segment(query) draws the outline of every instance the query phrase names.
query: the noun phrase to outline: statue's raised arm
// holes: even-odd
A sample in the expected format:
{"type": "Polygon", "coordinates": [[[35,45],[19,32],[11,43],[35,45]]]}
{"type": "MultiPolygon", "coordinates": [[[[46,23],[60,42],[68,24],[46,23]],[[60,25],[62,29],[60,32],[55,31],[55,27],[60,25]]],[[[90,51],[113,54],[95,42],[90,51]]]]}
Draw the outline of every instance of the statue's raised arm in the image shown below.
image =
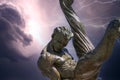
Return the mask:
{"type": "Polygon", "coordinates": [[[60,1],[60,5],[64,14],[65,14],[65,16],[70,26],[73,33],[74,33],[73,42],[74,47],[79,58],[85,54],[93,50],[94,48],[93,44],[91,42],[86,35],[84,28],[84,27],[80,21],[79,18],[74,11],[71,6],[74,0],[58,0],[60,1]]]}

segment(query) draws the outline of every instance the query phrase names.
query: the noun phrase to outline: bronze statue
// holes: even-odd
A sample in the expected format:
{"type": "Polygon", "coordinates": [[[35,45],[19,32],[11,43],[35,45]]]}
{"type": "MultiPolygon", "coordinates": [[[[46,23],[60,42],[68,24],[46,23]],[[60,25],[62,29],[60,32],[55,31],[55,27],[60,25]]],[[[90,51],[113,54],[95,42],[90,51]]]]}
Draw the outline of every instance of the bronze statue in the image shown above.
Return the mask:
{"type": "Polygon", "coordinates": [[[103,38],[97,47],[95,48],[87,36],[85,32],[84,27],[80,21],[78,17],[74,11],[71,6],[73,2],[73,0],[60,0],[60,4],[61,8],[63,11],[67,20],[70,25],[71,29],[71,31],[69,30],[65,27],[58,27],[54,29],[54,33],[52,35],[52,39],[44,49],[42,50],[41,55],[38,61],[38,66],[40,69],[43,75],[44,75],[52,80],[96,80],[100,70],[101,66],[106,59],[108,59],[112,52],[112,49],[114,45],[115,40],[120,36],[120,20],[118,19],[111,21],[106,30],[106,32],[103,38]],[[65,47],[71,38],[73,38],[73,44],[77,54],[79,58],[79,60],[77,63],[74,59],[69,53],[67,49],[63,47],[65,47]]]}

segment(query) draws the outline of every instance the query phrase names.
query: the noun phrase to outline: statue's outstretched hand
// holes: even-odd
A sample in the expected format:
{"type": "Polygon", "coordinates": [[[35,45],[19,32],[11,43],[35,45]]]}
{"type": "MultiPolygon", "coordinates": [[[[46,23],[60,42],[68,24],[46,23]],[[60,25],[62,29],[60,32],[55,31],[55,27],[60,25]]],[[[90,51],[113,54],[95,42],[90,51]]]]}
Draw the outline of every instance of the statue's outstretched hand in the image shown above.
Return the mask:
{"type": "Polygon", "coordinates": [[[74,0],[59,0],[61,4],[62,5],[71,6],[74,0]]]}

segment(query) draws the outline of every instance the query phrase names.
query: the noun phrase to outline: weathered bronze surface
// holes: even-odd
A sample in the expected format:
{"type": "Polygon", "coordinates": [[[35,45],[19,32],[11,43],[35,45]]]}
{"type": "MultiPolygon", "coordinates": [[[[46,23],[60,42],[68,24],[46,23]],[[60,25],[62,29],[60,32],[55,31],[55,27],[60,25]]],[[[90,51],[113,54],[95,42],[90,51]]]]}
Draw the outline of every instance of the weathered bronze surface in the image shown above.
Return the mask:
{"type": "Polygon", "coordinates": [[[107,28],[103,38],[100,42],[98,46],[95,48],[92,43],[87,36],[85,32],[83,24],[80,22],[79,18],[74,11],[71,6],[73,2],[73,0],[58,0],[60,1],[60,5],[63,12],[64,13],[67,20],[70,25],[71,29],[71,31],[69,30],[65,27],[64,26],[55,28],[54,33],[53,31],[52,39],[44,49],[42,50],[41,55],[38,61],[38,66],[40,69],[43,75],[44,75],[52,80],[96,80],[100,70],[101,66],[109,57],[111,55],[115,40],[120,37],[120,20],[118,19],[112,20],[109,24],[107,28]],[[75,61],[66,48],[64,48],[72,37],[73,39],[73,44],[76,51],[77,57],[78,55],[79,61],[77,62],[75,61]]]}

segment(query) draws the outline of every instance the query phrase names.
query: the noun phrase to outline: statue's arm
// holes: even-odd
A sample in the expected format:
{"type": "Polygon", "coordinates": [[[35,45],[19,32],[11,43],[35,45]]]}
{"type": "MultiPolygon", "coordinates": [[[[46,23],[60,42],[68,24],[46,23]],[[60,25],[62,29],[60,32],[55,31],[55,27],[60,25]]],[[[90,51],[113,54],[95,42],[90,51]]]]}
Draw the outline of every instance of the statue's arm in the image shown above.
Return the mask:
{"type": "Polygon", "coordinates": [[[54,63],[57,59],[55,56],[50,54],[50,53],[42,51],[41,55],[38,61],[38,66],[40,69],[43,75],[44,75],[50,79],[51,80],[61,80],[60,75],[58,71],[54,66],[54,63]]]}
{"type": "Polygon", "coordinates": [[[77,32],[75,31],[79,32],[80,29],[80,32],[83,32],[81,33],[86,34],[84,28],[84,27],[80,21],[78,16],[77,16],[75,12],[71,6],[74,0],[58,0],[60,1],[60,5],[63,12],[67,20],[70,25],[70,26],[74,33],[74,31],[77,32]],[[76,27],[75,28],[75,26],[76,26],[76,27]]]}
{"type": "Polygon", "coordinates": [[[93,44],[91,42],[88,37],[87,37],[85,32],[84,27],[80,21],[78,16],[77,16],[75,12],[71,6],[73,2],[73,0],[58,0],[60,1],[60,5],[63,12],[69,24],[74,35],[73,40],[73,44],[75,49],[78,56],[79,57],[80,57],[85,54],[93,50],[94,48],[93,44]]]}

